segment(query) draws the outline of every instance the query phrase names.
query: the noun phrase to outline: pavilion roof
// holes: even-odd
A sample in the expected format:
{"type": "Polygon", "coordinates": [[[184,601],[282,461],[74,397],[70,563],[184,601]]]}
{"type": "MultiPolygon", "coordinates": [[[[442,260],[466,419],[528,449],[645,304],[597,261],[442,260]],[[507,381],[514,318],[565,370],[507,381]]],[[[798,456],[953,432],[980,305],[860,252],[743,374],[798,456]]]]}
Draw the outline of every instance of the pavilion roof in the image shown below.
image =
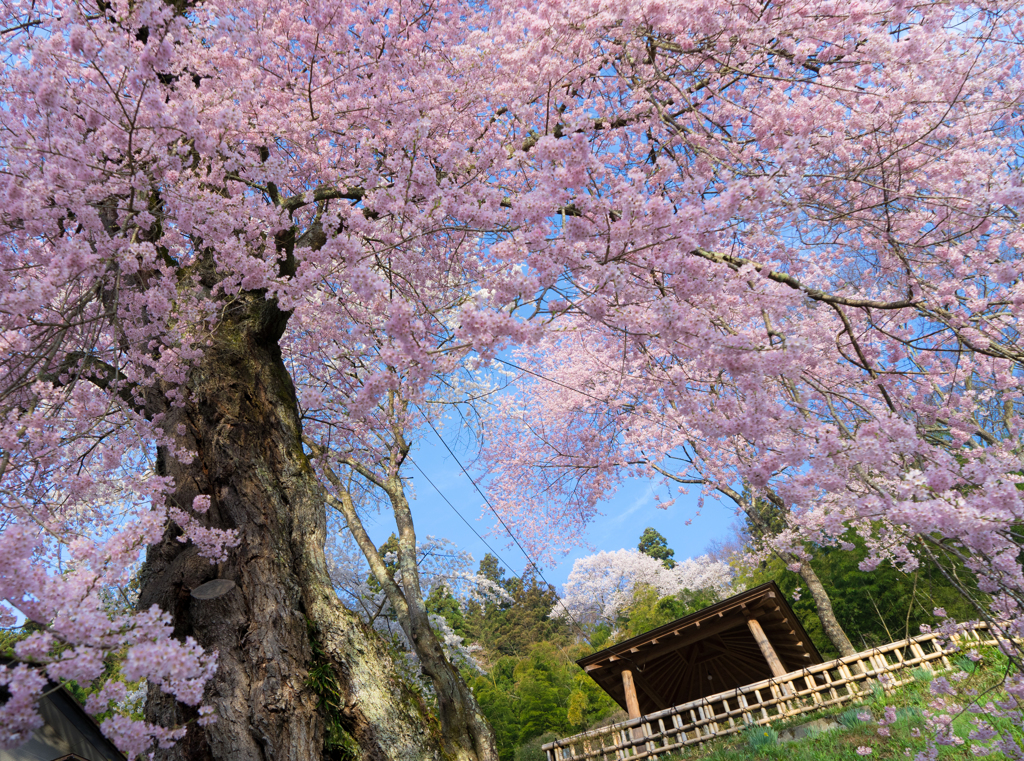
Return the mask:
{"type": "Polygon", "coordinates": [[[772,672],[747,624],[748,618],[756,618],[786,670],[791,671],[822,662],[822,658],[774,582],[767,582],[677,620],[578,660],[578,664],[622,707],[626,707],[622,671],[628,668],[632,673],[642,715],[772,677],[772,672]]]}

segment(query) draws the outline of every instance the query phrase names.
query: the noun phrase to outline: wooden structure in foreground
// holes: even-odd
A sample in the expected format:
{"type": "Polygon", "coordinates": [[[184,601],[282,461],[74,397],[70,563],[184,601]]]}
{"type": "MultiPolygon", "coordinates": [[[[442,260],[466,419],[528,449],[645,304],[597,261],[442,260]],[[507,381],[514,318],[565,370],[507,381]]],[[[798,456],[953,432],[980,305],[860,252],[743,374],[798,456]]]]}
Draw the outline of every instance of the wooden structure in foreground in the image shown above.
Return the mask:
{"type": "Polygon", "coordinates": [[[965,631],[945,650],[941,643],[942,635],[935,633],[926,634],[759,681],[543,745],[548,761],[619,761],[623,759],[655,758],[684,748],[741,731],[748,726],[764,725],[831,706],[856,701],[871,693],[873,685],[879,684],[887,691],[913,680],[911,669],[915,667],[949,669],[951,665],[947,655],[962,647],[999,644],[981,625],[975,630],[965,631]]]}
{"type": "MultiPolygon", "coordinates": [[[[47,685],[45,694],[40,698],[38,706],[43,722],[21,746],[8,749],[0,748],[0,761],[125,761],[126,757],[103,735],[99,726],[65,687],[51,683],[47,685]]],[[[13,666],[18,662],[0,656],[0,665],[13,666]]]]}
{"type": "Polygon", "coordinates": [[[792,671],[821,663],[822,658],[773,581],[729,598],[690,615],[581,659],[577,663],[615,700],[626,710],[631,719],[769,678],[778,678],[792,671]]]}

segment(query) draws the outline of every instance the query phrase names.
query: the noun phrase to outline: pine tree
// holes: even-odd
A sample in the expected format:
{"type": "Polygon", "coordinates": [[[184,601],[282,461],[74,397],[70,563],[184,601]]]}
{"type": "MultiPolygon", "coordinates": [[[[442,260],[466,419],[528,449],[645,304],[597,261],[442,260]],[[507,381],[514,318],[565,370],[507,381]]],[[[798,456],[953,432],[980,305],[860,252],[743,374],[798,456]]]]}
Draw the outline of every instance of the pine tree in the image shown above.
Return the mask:
{"type": "Polygon", "coordinates": [[[671,569],[677,564],[673,558],[675,552],[667,546],[667,541],[663,535],[652,527],[647,527],[641,536],[638,549],[642,552],[661,561],[667,569],[671,569]]]}

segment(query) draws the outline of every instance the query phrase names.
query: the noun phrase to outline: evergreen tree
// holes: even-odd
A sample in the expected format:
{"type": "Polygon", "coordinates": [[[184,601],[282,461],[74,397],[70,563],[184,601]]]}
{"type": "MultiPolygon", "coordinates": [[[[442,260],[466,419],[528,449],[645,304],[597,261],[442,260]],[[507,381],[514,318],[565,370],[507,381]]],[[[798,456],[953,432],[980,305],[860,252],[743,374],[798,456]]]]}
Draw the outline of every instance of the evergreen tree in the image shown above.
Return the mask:
{"type": "Polygon", "coordinates": [[[465,640],[470,635],[466,625],[466,618],[463,608],[447,586],[442,583],[434,586],[424,601],[427,609],[428,613],[440,616],[445,619],[448,625],[454,632],[465,640]]]}
{"type": "Polygon", "coordinates": [[[555,588],[542,581],[532,568],[521,577],[505,578],[491,555],[487,555],[481,563],[479,572],[499,584],[510,595],[506,602],[475,603],[467,607],[465,625],[471,639],[483,647],[486,657],[498,657],[504,655],[522,655],[535,642],[564,635],[567,627],[563,621],[550,619],[550,614],[558,598],[555,588]]]}
{"type": "MultiPolygon", "coordinates": [[[[393,579],[398,568],[397,554],[399,547],[399,543],[396,535],[393,531],[389,537],[378,549],[380,556],[384,559],[384,563],[387,569],[388,577],[393,579]]],[[[371,572],[367,577],[367,586],[375,593],[380,592],[382,588],[380,584],[371,572]]]]}
{"type": "Polygon", "coordinates": [[[504,586],[506,582],[504,575],[504,570],[498,558],[490,553],[486,553],[480,562],[479,566],[478,573],[493,582],[500,585],[504,586]]]}
{"type": "Polygon", "coordinates": [[[641,536],[638,548],[640,552],[644,553],[661,561],[666,568],[671,569],[677,564],[673,558],[675,552],[667,546],[667,539],[652,527],[646,527],[641,536]]]}
{"type": "Polygon", "coordinates": [[[578,732],[617,710],[618,706],[592,679],[580,670],[574,661],[590,653],[592,648],[580,644],[561,647],[550,640],[532,643],[520,656],[503,656],[496,661],[488,673],[477,675],[471,682],[477,701],[494,729],[500,761],[514,761],[517,757],[516,751],[532,740],[548,733],[564,736],[578,732]]]}

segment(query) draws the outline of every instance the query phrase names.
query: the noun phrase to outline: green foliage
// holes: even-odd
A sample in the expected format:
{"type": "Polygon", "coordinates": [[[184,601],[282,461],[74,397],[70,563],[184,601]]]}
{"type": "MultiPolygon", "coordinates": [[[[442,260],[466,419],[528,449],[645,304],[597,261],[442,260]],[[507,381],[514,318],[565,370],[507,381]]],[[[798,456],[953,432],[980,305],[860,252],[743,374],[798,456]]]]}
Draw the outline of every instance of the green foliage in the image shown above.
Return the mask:
{"type": "Polygon", "coordinates": [[[919,722],[924,720],[923,710],[918,705],[908,705],[897,708],[896,715],[896,720],[906,722],[919,722]]]}
{"type": "Polygon", "coordinates": [[[479,572],[501,586],[509,594],[511,601],[502,603],[490,602],[484,604],[472,603],[466,609],[461,626],[465,632],[464,639],[478,643],[490,657],[525,654],[534,642],[566,639],[567,624],[561,620],[550,620],[549,614],[558,598],[555,589],[541,580],[535,572],[529,570],[520,578],[505,579],[493,556],[487,555],[481,563],[479,572]]]}
{"type": "Polygon", "coordinates": [[[953,663],[962,671],[968,674],[974,673],[978,668],[977,663],[973,661],[965,655],[960,655],[953,658],[953,663]]]}
{"type": "Polygon", "coordinates": [[[428,613],[438,615],[444,618],[450,628],[457,634],[465,640],[469,635],[464,613],[461,605],[448,588],[441,583],[432,588],[424,602],[428,613]]]}
{"type": "Polygon", "coordinates": [[[836,721],[843,726],[847,728],[853,728],[865,723],[865,719],[861,715],[865,712],[865,708],[855,708],[848,709],[836,717],[836,721]]]}
{"type": "Polygon", "coordinates": [[[503,586],[507,580],[504,577],[504,570],[501,566],[499,559],[490,553],[486,553],[479,564],[478,573],[493,582],[503,586]]]}
{"type": "Polygon", "coordinates": [[[14,658],[14,647],[17,643],[31,634],[34,629],[29,621],[26,626],[8,629],[0,629],[0,657],[9,658],[14,658]]]}
{"type": "Polygon", "coordinates": [[[638,547],[639,551],[661,561],[666,568],[671,569],[677,564],[673,558],[675,552],[667,546],[667,539],[652,527],[647,527],[642,533],[638,547]]]}
{"type": "MultiPolygon", "coordinates": [[[[389,537],[377,550],[380,557],[384,563],[388,577],[393,580],[395,574],[398,568],[397,554],[399,549],[399,542],[396,535],[393,531],[389,537]]],[[[373,573],[370,573],[367,578],[367,584],[371,591],[375,593],[379,592],[383,589],[373,573]]]]}
{"type": "Polygon", "coordinates": [[[498,659],[487,674],[480,674],[469,681],[484,714],[494,729],[500,758],[504,761],[515,761],[529,751],[523,747],[541,735],[564,736],[575,733],[617,709],[617,705],[575,664],[575,660],[589,653],[589,649],[579,645],[561,647],[551,642],[540,641],[530,646],[522,656],[504,656],[498,659]]]}
{"type": "Polygon", "coordinates": [[[307,624],[313,656],[305,683],[318,695],[318,706],[325,721],[324,753],[323,758],[330,761],[355,761],[362,756],[358,745],[345,728],[341,719],[341,710],[344,704],[344,693],[330,664],[318,640],[316,629],[312,622],[307,620],[307,624]]]}
{"type": "Polygon", "coordinates": [[[595,651],[602,649],[606,646],[610,639],[612,634],[612,630],[610,626],[606,624],[598,624],[593,630],[590,637],[590,642],[595,651]]]}
{"type": "Polygon", "coordinates": [[[542,748],[543,745],[559,738],[553,733],[547,733],[531,740],[516,749],[514,755],[514,761],[547,761],[546,754],[542,748]]]}
{"type": "Polygon", "coordinates": [[[748,728],[744,732],[744,736],[751,750],[755,753],[762,753],[778,744],[779,740],[778,734],[773,728],[766,726],[762,727],[758,726],[753,726],[748,728]]]}
{"type": "Polygon", "coordinates": [[[920,666],[911,670],[911,675],[917,682],[926,683],[931,681],[934,677],[933,672],[926,668],[920,666]]]}
{"type": "Polygon", "coordinates": [[[710,590],[684,590],[673,596],[659,597],[656,588],[643,584],[635,589],[632,603],[626,610],[626,615],[620,627],[620,640],[624,640],[641,634],[695,612],[716,602],[714,592],[710,590]]]}

